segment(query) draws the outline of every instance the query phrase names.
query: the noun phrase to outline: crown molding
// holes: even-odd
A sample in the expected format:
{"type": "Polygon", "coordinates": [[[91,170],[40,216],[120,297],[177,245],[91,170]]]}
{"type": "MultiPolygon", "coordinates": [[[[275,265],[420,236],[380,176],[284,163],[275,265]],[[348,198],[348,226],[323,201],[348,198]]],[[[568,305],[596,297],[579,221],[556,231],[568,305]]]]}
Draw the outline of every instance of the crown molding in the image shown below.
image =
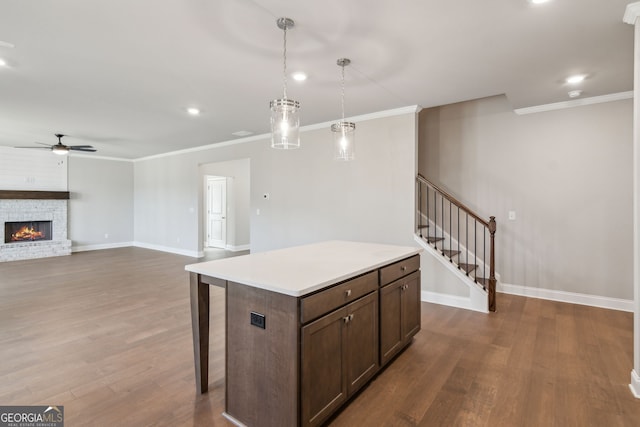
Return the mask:
{"type": "Polygon", "coordinates": [[[623,22],[628,24],[635,25],[637,19],[640,15],[640,2],[634,2],[636,3],[631,3],[627,5],[623,18],[623,22]]]}
{"type": "MultiPolygon", "coordinates": [[[[252,142],[259,140],[265,140],[270,138],[270,134],[267,133],[259,135],[255,135],[248,137],[217,143],[175,151],[134,159],[133,162],[143,161],[160,158],[202,151],[211,149],[252,142]]],[[[344,119],[353,122],[359,122],[381,118],[385,118],[407,114],[416,114],[423,108],[417,104],[412,106],[404,107],[351,117],[347,117],[344,119]]],[[[326,128],[328,129],[336,121],[329,121],[300,127],[300,132],[304,132],[326,128]]]]}
{"type": "Polygon", "coordinates": [[[114,157],[95,155],[86,154],[72,153],[74,154],[69,153],[68,158],[82,158],[98,160],[118,161],[127,162],[132,162],[135,160],[131,159],[124,158],[118,157],[114,157]]]}
{"type": "Polygon", "coordinates": [[[516,109],[514,109],[515,114],[522,115],[557,110],[601,103],[617,101],[627,99],[632,99],[634,95],[633,91],[628,91],[598,96],[554,103],[535,106],[516,109]]]}

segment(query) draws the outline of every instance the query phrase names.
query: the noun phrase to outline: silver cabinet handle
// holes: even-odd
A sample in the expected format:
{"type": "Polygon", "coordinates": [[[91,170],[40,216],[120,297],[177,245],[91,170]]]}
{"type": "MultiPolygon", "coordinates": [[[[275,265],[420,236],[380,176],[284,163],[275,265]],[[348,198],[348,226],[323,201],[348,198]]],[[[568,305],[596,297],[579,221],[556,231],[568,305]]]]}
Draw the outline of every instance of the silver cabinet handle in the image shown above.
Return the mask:
{"type": "Polygon", "coordinates": [[[354,314],[351,314],[347,317],[349,317],[349,321],[352,321],[354,317],[354,314]]]}
{"type": "Polygon", "coordinates": [[[350,320],[349,316],[345,316],[347,317],[343,317],[343,319],[344,323],[348,323],[350,320]]]}
{"type": "Polygon", "coordinates": [[[352,291],[350,289],[345,291],[346,297],[352,296],[351,295],[352,291]]]}
{"type": "Polygon", "coordinates": [[[406,271],[407,267],[406,266],[402,266],[401,269],[402,271],[406,271]]]}

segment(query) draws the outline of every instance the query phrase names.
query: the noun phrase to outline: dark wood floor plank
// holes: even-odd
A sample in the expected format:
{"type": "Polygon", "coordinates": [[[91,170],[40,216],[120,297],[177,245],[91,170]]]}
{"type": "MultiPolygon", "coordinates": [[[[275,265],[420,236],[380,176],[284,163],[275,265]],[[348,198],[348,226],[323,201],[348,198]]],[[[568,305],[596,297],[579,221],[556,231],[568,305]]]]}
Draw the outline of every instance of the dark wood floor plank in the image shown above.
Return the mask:
{"type": "MultiPolygon", "coordinates": [[[[209,392],[198,396],[195,391],[189,300],[189,278],[183,267],[196,259],[138,248],[123,248],[73,254],[66,257],[0,263],[0,405],[64,404],[67,425],[232,426],[221,414],[224,407],[224,289],[211,287],[211,319],[209,377],[209,392]]],[[[528,426],[637,426],[640,419],[640,403],[627,389],[632,361],[632,313],[499,294],[499,312],[489,315],[424,303],[422,309],[422,328],[411,345],[354,398],[348,406],[329,421],[330,426],[528,426]]],[[[226,256],[220,251],[210,257],[226,256]]]]}

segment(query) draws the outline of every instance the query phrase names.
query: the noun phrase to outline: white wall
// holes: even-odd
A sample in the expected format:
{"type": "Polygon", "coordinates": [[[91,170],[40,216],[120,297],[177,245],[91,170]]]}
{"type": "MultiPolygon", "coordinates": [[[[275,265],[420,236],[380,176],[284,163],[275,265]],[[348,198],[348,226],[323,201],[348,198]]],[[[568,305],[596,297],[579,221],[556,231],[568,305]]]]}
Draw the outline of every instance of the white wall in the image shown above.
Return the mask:
{"type": "Polygon", "coordinates": [[[54,155],[49,149],[20,149],[0,146],[0,190],[59,191],[67,191],[67,156],[54,155]]]}
{"type": "Polygon", "coordinates": [[[69,164],[69,186],[70,196],[68,216],[69,225],[68,230],[74,251],[131,244],[133,240],[133,163],[129,161],[118,161],[95,158],[72,156],[68,158],[69,164]]]}
{"type": "Polygon", "coordinates": [[[632,190],[632,100],[627,100],[519,116],[515,114],[504,95],[423,110],[420,114],[419,172],[446,189],[484,217],[496,216],[498,227],[496,236],[497,258],[496,268],[503,283],[522,286],[629,300],[633,299],[632,190]],[[509,221],[506,216],[511,209],[516,212],[516,221],[509,221]]]}
{"type": "Polygon", "coordinates": [[[357,159],[349,164],[332,160],[332,139],[328,127],[302,132],[302,149],[285,151],[270,149],[268,139],[137,161],[135,165],[135,189],[134,226],[136,242],[151,247],[170,248],[175,252],[196,255],[201,249],[198,214],[201,189],[199,165],[241,159],[250,159],[251,191],[251,251],[255,252],[329,239],[340,239],[413,245],[413,223],[416,135],[416,114],[406,113],[396,116],[357,122],[357,159]],[[270,193],[270,200],[263,200],[263,193],[270,193]]]}

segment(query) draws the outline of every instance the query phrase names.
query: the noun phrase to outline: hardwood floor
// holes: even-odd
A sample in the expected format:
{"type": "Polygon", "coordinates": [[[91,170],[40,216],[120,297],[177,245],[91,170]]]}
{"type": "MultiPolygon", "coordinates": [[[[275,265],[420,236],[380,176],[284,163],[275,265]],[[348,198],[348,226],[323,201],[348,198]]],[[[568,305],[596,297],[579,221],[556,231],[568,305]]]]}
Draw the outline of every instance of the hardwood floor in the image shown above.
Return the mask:
{"type": "MultiPolygon", "coordinates": [[[[0,405],[64,405],[66,426],[199,426],[232,425],[221,416],[224,406],[224,290],[211,287],[212,308],[209,394],[197,395],[195,389],[189,306],[188,276],[183,267],[196,259],[138,248],[122,248],[78,253],[65,257],[0,263],[0,405]]],[[[410,346],[329,423],[334,426],[640,426],[640,400],[634,399],[628,388],[632,359],[632,314],[614,311],[499,294],[497,313],[488,315],[423,303],[422,328],[410,346]]]]}

